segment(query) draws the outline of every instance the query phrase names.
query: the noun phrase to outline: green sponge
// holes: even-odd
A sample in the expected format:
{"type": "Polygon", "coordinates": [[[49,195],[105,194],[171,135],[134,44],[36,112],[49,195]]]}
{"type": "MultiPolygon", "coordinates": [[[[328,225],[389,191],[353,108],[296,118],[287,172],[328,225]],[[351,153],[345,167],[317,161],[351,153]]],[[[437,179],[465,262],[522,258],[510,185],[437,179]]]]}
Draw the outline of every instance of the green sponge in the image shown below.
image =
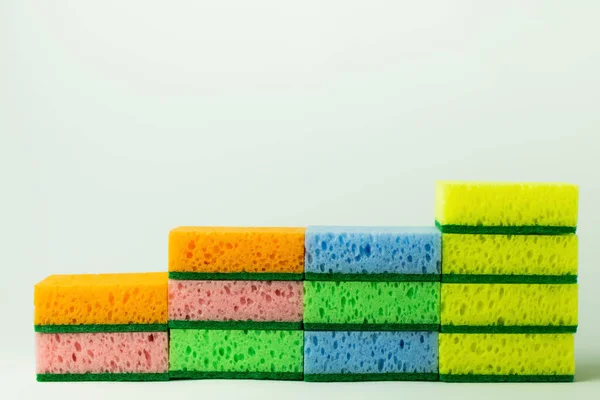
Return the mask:
{"type": "Polygon", "coordinates": [[[304,326],[306,330],[374,330],[379,331],[388,330],[437,331],[439,327],[440,303],[440,282],[356,282],[304,281],[304,326]]]}
{"type": "Polygon", "coordinates": [[[170,335],[170,377],[177,379],[258,379],[303,380],[303,331],[295,330],[268,331],[264,330],[238,330],[172,329],[170,335]]]}

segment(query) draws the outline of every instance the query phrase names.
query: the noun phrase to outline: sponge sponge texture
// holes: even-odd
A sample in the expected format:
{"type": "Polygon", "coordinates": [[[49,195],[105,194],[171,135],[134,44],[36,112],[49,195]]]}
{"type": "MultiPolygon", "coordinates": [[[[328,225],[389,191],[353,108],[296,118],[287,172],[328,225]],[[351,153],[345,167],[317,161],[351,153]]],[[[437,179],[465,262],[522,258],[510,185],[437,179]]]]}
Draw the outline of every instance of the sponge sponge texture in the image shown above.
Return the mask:
{"type": "Polygon", "coordinates": [[[201,281],[169,280],[169,320],[194,321],[251,321],[266,322],[270,321],[285,322],[301,322],[303,313],[303,287],[301,281],[201,281]]]}
{"type": "Polygon", "coordinates": [[[578,261],[578,240],[575,234],[559,235],[481,235],[459,234],[443,234],[443,274],[519,275],[577,275],[578,261]]]}
{"type": "Polygon", "coordinates": [[[137,373],[168,373],[168,336],[166,332],[120,332],[118,333],[94,333],[36,334],[36,342],[37,374],[110,374],[137,373]]]}
{"type": "Polygon", "coordinates": [[[34,325],[70,325],[93,324],[111,325],[118,324],[167,324],[167,283],[168,279],[166,273],[138,273],[134,274],[64,275],[52,275],[34,286],[34,325]]]}
{"type": "Polygon", "coordinates": [[[306,250],[305,271],[308,277],[313,274],[439,274],[441,266],[441,236],[438,230],[433,227],[416,228],[404,227],[342,227],[314,226],[307,229],[305,246],[306,250]]]}
{"type": "Polygon", "coordinates": [[[578,301],[577,284],[544,285],[540,284],[442,284],[441,322],[443,331],[468,329],[507,332],[514,331],[513,326],[526,326],[535,331],[573,330],[577,327],[578,301]]]}
{"type": "Polygon", "coordinates": [[[478,231],[482,233],[529,233],[574,232],[577,224],[578,210],[578,189],[576,185],[561,183],[501,183],[438,181],[436,187],[435,219],[444,232],[460,231],[460,226],[472,227],[471,231],[478,231]],[[491,227],[499,227],[505,229],[488,229],[491,227]],[[510,229],[521,227],[511,232],[510,229]],[[568,229],[551,229],[563,227],[568,229]]]}
{"type": "Polygon", "coordinates": [[[177,378],[241,378],[286,379],[302,379],[303,363],[303,331],[227,330],[218,330],[172,329],[171,333],[170,352],[170,376],[177,378]]]}
{"type": "Polygon", "coordinates": [[[574,336],[570,334],[449,334],[441,333],[439,339],[439,367],[442,380],[457,380],[520,380],[513,376],[527,376],[531,377],[549,375],[560,377],[556,380],[572,380],[575,371],[574,354],[574,336]],[[505,379],[496,379],[501,376],[505,379]]]}
{"type": "Polygon", "coordinates": [[[309,375],[315,375],[326,374],[330,376],[341,374],[434,374],[437,378],[438,366],[438,332],[341,332],[306,332],[304,348],[305,354],[305,379],[310,380],[309,375]]]}
{"type": "Polygon", "coordinates": [[[169,249],[168,264],[170,272],[215,273],[286,273],[302,274],[304,267],[304,236],[305,228],[247,228],[225,227],[181,227],[171,230],[169,237],[169,249]]]}
{"type": "Polygon", "coordinates": [[[304,321],[306,330],[438,330],[439,320],[440,282],[334,282],[304,281],[304,321]]]}

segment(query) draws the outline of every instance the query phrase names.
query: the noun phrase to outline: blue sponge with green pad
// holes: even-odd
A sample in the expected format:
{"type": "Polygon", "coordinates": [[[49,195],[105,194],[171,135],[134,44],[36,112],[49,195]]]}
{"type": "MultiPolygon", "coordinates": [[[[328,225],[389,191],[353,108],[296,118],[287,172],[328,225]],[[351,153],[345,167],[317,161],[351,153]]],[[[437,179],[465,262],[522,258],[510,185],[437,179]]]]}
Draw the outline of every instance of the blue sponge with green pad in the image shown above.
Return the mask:
{"type": "Polygon", "coordinates": [[[438,332],[381,332],[340,331],[334,332],[320,331],[318,332],[305,332],[304,343],[304,381],[368,381],[391,380],[438,380],[438,332]]]}
{"type": "Polygon", "coordinates": [[[361,281],[439,281],[441,270],[441,233],[434,227],[357,227],[329,226],[311,226],[306,229],[305,240],[305,280],[361,281]]]}

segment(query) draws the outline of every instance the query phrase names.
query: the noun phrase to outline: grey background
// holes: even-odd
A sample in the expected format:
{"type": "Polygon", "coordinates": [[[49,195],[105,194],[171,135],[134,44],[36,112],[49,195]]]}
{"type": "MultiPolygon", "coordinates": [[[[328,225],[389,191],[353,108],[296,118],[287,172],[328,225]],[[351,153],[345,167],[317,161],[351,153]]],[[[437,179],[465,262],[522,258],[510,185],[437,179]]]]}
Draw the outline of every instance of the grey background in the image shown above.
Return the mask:
{"type": "Polygon", "coordinates": [[[1,260],[0,301],[1,307],[0,378],[6,398],[130,398],[272,398],[408,398],[484,396],[490,399],[523,398],[540,395],[546,398],[595,398],[600,387],[599,302],[596,288],[600,280],[598,145],[600,130],[600,50],[600,4],[596,1],[350,1],[305,0],[297,3],[274,0],[170,1],[1,0],[0,4],[0,66],[1,260]],[[166,270],[167,231],[181,224],[216,225],[432,225],[435,179],[565,181],[580,184],[580,328],[576,342],[578,382],[571,385],[458,385],[427,383],[316,384],[236,381],[153,384],[35,384],[32,313],[33,284],[51,273],[166,270]]]}

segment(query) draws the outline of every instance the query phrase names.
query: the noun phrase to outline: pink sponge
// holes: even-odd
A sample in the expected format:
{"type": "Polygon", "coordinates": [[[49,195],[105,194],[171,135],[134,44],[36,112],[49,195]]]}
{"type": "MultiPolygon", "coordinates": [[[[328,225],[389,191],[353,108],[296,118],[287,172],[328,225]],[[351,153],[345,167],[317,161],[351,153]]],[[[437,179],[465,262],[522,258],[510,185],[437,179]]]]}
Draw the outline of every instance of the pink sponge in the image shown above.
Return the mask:
{"type": "Polygon", "coordinates": [[[37,374],[91,374],[154,373],[168,373],[168,332],[114,332],[112,333],[70,333],[50,334],[36,333],[37,374]]]}
{"type": "Polygon", "coordinates": [[[169,322],[172,327],[189,327],[203,324],[194,324],[193,321],[202,321],[216,324],[230,322],[235,325],[237,321],[250,321],[262,324],[267,323],[290,323],[301,324],[303,313],[303,287],[301,281],[201,281],[169,280],[169,322]]]}

